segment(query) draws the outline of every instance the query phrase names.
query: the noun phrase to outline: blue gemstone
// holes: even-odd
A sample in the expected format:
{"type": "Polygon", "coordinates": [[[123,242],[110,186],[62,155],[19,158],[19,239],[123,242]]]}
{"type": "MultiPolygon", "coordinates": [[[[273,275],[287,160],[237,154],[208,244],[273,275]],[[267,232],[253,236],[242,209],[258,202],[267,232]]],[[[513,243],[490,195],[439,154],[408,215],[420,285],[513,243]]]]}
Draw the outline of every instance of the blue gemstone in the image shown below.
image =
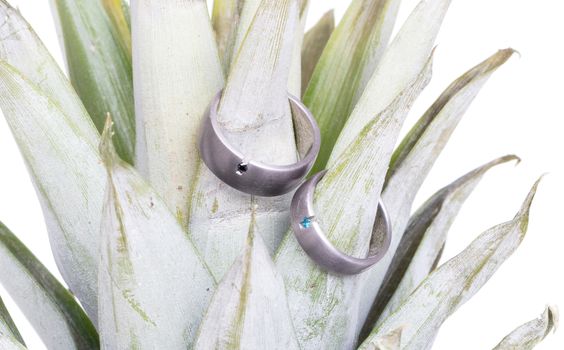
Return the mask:
{"type": "Polygon", "coordinates": [[[309,217],[304,217],[300,224],[303,228],[309,228],[311,226],[312,222],[311,218],[309,217]]]}

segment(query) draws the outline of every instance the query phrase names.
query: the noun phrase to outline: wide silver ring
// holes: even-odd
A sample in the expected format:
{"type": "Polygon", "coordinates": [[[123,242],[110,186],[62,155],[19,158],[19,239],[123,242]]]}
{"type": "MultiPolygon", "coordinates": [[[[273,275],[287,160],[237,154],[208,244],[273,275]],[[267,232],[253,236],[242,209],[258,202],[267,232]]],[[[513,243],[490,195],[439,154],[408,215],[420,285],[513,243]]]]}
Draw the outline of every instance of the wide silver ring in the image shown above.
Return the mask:
{"type": "Polygon", "coordinates": [[[377,263],[384,255],[390,246],[392,229],[390,219],[382,200],[379,200],[377,214],[373,229],[373,240],[377,233],[384,232],[378,238],[378,244],[372,245],[377,247],[376,251],[369,251],[369,256],[365,258],[358,258],[347,255],[339,250],[327,239],[315,217],[313,202],[315,187],[325,174],[326,170],[316,174],[306,181],[296,190],[291,203],[291,225],[298,242],[311,259],[323,268],[331,272],[348,275],[357,274],[377,263]]]}
{"type": "Polygon", "coordinates": [[[240,191],[250,194],[269,197],[285,194],[296,188],[302,181],[311,169],[319,152],[320,146],[320,131],[312,114],[299,99],[289,94],[288,95],[294,123],[294,129],[298,151],[300,158],[298,162],[287,165],[271,165],[253,160],[232,147],[222,133],[217,118],[217,112],[222,91],[220,91],[211,102],[203,121],[199,146],[201,158],[209,169],[221,180],[228,185],[240,191]]]}

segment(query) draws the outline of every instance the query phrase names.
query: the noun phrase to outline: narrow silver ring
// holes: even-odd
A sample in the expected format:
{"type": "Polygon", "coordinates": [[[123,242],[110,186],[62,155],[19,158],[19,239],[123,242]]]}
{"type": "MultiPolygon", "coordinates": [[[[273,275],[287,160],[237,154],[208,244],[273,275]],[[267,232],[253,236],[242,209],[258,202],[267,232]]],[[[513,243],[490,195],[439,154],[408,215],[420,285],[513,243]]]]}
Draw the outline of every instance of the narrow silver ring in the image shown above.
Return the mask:
{"type": "Polygon", "coordinates": [[[293,118],[297,147],[300,158],[298,162],[287,165],[271,165],[252,160],[232,147],[222,133],[217,118],[217,112],[222,92],[221,90],[213,99],[203,121],[199,146],[201,158],[209,169],[221,180],[228,185],[240,191],[250,194],[268,197],[281,195],[289,192],[299,185],[311,169],[319,152],[320,146],[320,131],[312,114],[299,99],[289,94],[288,95],[293,118]]]}
{"type": "Polygon", "coordinates": [[[377,214],[373,229],[373,233],[383,232],[384,237],[380,236],[379,246],[376,252],[369,252],[369,256],[365,258],[356,258],[345,254],[336,248],[328,239],[323,232],[319,224],[315,219],[315,214],[313,205],[314,193],[316,185],[325,176],[326,170],[316,174],[306,181],[296,190],[291,203],[291,225],[298,242],[311,259],[323,268],[331,272],[348,275],[357,274],[377,263],[384,255],[390,246],[392,229],[390,219],[382,200],[379,200],[377,214]]]}

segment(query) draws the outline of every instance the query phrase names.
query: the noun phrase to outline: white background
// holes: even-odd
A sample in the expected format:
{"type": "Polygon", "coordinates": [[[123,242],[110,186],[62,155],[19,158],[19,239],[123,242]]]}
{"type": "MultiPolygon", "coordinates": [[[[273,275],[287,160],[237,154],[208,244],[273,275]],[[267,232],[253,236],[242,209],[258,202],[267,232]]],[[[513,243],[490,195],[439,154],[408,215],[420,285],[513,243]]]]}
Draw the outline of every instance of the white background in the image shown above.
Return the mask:
{"type": "MultiPolygon", "coordinates": [[[[513,153],[523,158],[520,166],[502,165],[488,174],[465,205],[451,230],[443,261],[456,255],[482,231],[514,216],[535,178],[547,172],[533,206],[528,235],[519,249],[476,296],[460,308],[444,325],[436,341],[435,349],[489,349],[514,327],[539,315],[547,303],[564,306],[564,231],[560,223],[564,195],[563,136],[563,120],[564,40],[564,3],[559,0],[474,0],[453,2],[438,39],[433,80],[414,107],[406,124],[411,125],[453,79],[500,48],[513,47],[520,52],[494,75],[467,113],[419,194],[416,207],[435,191],[469,170],[498,156],[513,153]]],[[[50,251],[39,205],[18,151],[3,118],[0,118],[0,219],[17,234],[34,253],[58,276],[50,251]]],[[[11,0],[12,4],[17,5],[59,62],[61,58],[47,0],[11,0]]],[[[5,299],[30,349],[44,349],[40,341],[1,287],[0,293],[5,299]]],[[[335,7],[337,19],[341,17],[348,3],[342,0],[311,0],[308,28],[327,10],[335,7]]],[[[539,349],[564,349],[564,334],[558,332],[546,339],[539,349]]],[[[418,1],[403,0],[398,23],[403,21],[418,1]]]]}

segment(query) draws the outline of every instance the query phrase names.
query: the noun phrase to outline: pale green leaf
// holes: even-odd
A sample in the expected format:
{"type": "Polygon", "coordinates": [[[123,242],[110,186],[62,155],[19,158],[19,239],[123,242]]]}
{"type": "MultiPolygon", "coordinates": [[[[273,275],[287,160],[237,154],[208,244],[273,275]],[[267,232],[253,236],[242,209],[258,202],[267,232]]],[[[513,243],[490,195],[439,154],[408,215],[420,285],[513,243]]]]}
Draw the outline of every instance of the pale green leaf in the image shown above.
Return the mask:
{"type": "Polygon", "coordinates": [[[0,106],[28,167],[42,206],[56,263],[62,275],[74,294],[78,297],[91,319],[96,325],[97,305],[97,251],[103,195],[101,189],[104,185],[104,170],[96,146],[91,142],[94,137],[85,137],[84,130],[88,131],[91,125],[86,114],[70,115],[76,111],[71,99],[65,97],[66,91],[59,91],[61,97],[54,100],[31,81],[27,80],[15,69],[4,62],[0,62],[0,106]]]}
{"type": "Polygon", "coordinates": [[[66,77],[33,30],[17,10],[13,8],[4,0],[0,0],[0,59],[17,69],[28,80],[32,83],[48,97],[52,103],[56,104],[65,110],[67,117],[80,135],[93,145],[97,145],[99,141],[99,135],[86,111],[82,102],[66,77]]]}
{"type": "MultiPolygon", "coordinates": [[[[0,279],[4,287],[10,294],[48,348],[53,349],[99,349],[98,335],[93,325],[74,298],[50,273],[10,230],[0,221],[0,279]]],[[[6,340],[0,340],[0,345],[6,340]]]]}
{"type": "MultiPolygon", "coordinates": [[[[378,64],[391,35],[401,0],[353,0],[347,11],[330,38],[312,74],[310,82],[304,94],[304,103],[310,108],[318,123],[322,137],[322,147],[312,172],[316,172],[324,169],[330,156],[334,145],[346,121],[378,64]]],[[[381,109],[366,117],[373,118],[381,109]]]]}
{"type": "MultiPolygon", "coordinates": [[[[225,137],[241,152],[258,161],[273,164],[288,164],[296,161],[296,149],[291,116],[287,95],[287,85],[292,57],[295,29],[298,25],[298,5],[296,0],[265,0],[260,5],[242,47],[233,64],[219,108],[218,119],[225,137]]],[[[232,189],[215,177],[203,163],[199,163],[195,182],[191,194],[189,224],[189,232],[217,280],[221,278],[244,248],[253,206],[257,205],[256,219],[258,230],[270,252],[274,251],[288,227],[290,194],[272,198],[253,197],[232,189]]]]}
{"type": "Polygon", "coordinates": [[[216,40],[224,74],[228,75],[236,38],[239,21],[245,0],[214,0],[212,14],[212,22],[216,40]]]}
{"type": "Polygon", "coordinates": [[[25,345],[24,341],[21,336],[6,307],[2,299],[0,297],[0,334],[4,335],[9,336],[15,339],[15,340],[23,345],[25,345]]]}
{"type": "Polygon", "coordinates": [[[27,348],[15,338],[9,335],[4,334],[0,333],[0,349],[5,350],[23,350],[27,349],[27,348]]]}
{"type": "Polygon", "coordinates": [[[364,323],[382,283],[393,257],[402,237],[409,218],[414,197],[441,152],[467,109],[482,87],[494,71],[504,63],[513,54],[513,50],[507,49],[498,52],[464,74],[450,85],[414,126],[394,153],[388,173],[385,188],[382,195],[392,221],[393,232],[391,245],[387,253],[381,261],[364,275],[365,281],[360,304],[360,325],[364,323]]]}
{"type": "Polygon", "coordinates": [[[529,215],[529,210],[538,185],[538,180],[534,185],[515,218],[511,220],[493,227],[480,235],[462,252],[441,266],[427,277],[398,309],[386,319],[379,323],[359,349],[367,349],[367,345],[372,339],[404,325],[401,348],[422,350],[430,348],[442,323],[455,311],[479,290],[497,270],[500,266],[517,248],[523,239],[527,230],[529,215]]]}
{"type": "Polygon", "coordinates": [[[162,197],[184,227],[187,227],[191,187],[196,178],[199,159],[197,144],[200,126],[203,115],[212,98],[223,86],[222,72],[205,1],[138,1],[132,1],[133,53],[137,125],[136,167],[162,197]]]}
{"type": "Polygon", "coordinates": [[[301,85],[302,91],[305,91],[315,68],[328,41],[335,27],[334,11],[330,10],[324,14],[316,24],[309,30],[305,34],[303,40],[301,56],[301,85]]]}
{"type": "Polygon", "coordinates": [[[250,227],[244,252],[235,262],[220,283],[212,300],[200,329],[196,343],[195,349],[299,349],[289,313],[286,297],[284,284],[281,276],[276,272],[275,267],[260,235],[256,234],[255,219],[254,214],[251,219],[250,227]]]}
{"type": "Polygon", "coordinates": [[[99,325],[102,347],[110,349],[142,348],[153,349],[185,349],[190,346],[215,287],[215,282],[186,233],[158,195],[131,166],[119,159],[111,144],[111,122],[107,122],[100,148],[108,173],[108,178],[101,230],[99,281],[99,325]]]}
{"type": "MultiPolygon", "coordinates": [[[[378,200],[386,169],[380,165],[389,161],[402,122],[410,105],[429,81],[431,72],[431,57],[422,70],[385,110],[376,116],[361,132],[356,139],[331,166],[327,174],[318,185],[315,195],[315,205],[318,212],[317,220],[325,230],[325,234],[337,248],[353,256],[365,256],[368,251],[378,200]]],[[[360,275],[352,276],[342,276],[329,274],[314,264],[304,252],[289,232],[277,253],[275,261],[285,280],[292,317],[300,345],[305,348],[314,348],[318,347],[332,349],[351,348],[354,344],[358,326],[356,322],[360,275]]]]}
{"type": "Polygon", "coordinates": [[[125,29],[118,28],[105,10],[102,1],[82,0],[52,0],[54,4],[53,8],[56,12],[55,18],[63,36],[66,58],[72,84],[81,98],[98,130],[102,130],[107,113],[111,113],[116,125],[116,137],[114,141],[119,154],[125,160],[132,163],[135,155],[135,124],[131,59],[131,55],[122,33],[125,29]]]}
{"type": "Polygon", "coordinates": [[[499,158],[471,171],[437,192],[419,208],[411,218],[392,261],[364,326],[360,339],[364,339],[373,328],[378,318],[385,319],[402,304],[411,293],[435,267],[445,243],[448,231],[463,204],[488,170],[497,165],[519,158],[510,155],[499,158]]]}
{"type": "Polygon", "coordinates": [[[547,306],[539,318],[530,321],[520,326],[505,337],[502,340],[493,350],[530,350],[534,348],[551,332],[555,332],[558,327],[559,314],[557,308],[553,306],[547,306]]]}

